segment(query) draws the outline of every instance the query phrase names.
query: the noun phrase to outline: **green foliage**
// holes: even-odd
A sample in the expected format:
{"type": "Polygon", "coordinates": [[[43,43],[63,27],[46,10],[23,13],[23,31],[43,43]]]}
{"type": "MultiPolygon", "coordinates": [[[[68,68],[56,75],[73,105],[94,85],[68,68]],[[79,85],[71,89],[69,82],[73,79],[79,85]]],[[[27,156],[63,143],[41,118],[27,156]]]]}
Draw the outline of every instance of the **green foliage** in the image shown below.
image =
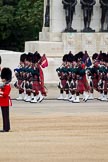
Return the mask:
{"type": "Polygon", "coordinates": [[[24,45],[25,41],[36,40],[38,39],[39,31],[41,31],[43,22],[43,0],[3,0],[1,4],[0,2],[0,45],[2,49],[6,49],[18,51],[23,51],[24,49],[24,45]]]}
{"type": "Polygon", "coordinates": [[[5,5],[13,5],[11,6],[17,5],[18,1],[19,0],[2,0],[2,4],[5,5]]]}

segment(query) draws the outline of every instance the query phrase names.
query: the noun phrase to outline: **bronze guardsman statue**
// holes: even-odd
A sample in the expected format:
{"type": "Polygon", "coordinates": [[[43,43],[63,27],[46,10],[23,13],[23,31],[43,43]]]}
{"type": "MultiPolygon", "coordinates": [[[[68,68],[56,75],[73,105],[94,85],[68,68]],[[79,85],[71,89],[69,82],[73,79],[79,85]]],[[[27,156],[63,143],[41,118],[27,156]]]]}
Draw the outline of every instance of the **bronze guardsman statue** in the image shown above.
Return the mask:
{"type": "Polygon", "coordinates": [[[47,0],[47,2],[45,14],[45,22],[44,26],[47,27],[51,26],[50,25],[50,0],[47,0]]]}
{"type": "Polygon", "coordinates": [[[80,0],[81,5],[82,5],[83,12],[84,26],[84,30],[83,28],[82,32],[95,32],[95,29],[94,31],[91,27],[90,29],[91,18],[93,14],[93,6],[95,5],[96,1],[94,0],[80,0]]]}
{"type": "Polygon", "coordinates": [[[76,32],[76,30],[71,27],[73,19],[73,16],[75,12],[75,7],[77,3],[77,0],[62,0],[63,7],[65,10],[66,25],[66,30],[65,28],[64,32],[76,32]]]}
{"type": "Polygon", "coordinates": [[[108,0],[100,0],[99,3],[100,1],[101,13],[101,28],[100,31],[102,32],[106,32],[104,31],[108,32],[108,0]],[[104,26],[106,22],[106,29],[104,29],[104,26]]]}

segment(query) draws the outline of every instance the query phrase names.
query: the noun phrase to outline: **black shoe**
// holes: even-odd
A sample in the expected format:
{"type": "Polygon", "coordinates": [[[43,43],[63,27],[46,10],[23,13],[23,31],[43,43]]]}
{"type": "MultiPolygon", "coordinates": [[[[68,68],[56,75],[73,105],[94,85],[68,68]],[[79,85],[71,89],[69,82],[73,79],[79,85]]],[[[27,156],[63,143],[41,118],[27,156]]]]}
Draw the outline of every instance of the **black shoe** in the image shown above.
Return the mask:
{"type": "Polygon", "coordinates": [[[4,132],[9,132],[9,130],[4,130],[4,132]]]}
{"type": "Polygon", "coordinates": [[[0,130],[0,132],[4,132],[4,130],[0,130]]]}
{"type": "Polygon", "coordinates": [[[9,129],[7,129],[2,131],[6,132],[9,132],[11,130],[9,129]]]}
{"type": "Polygon", "coordinates": [[[9,132],[9,130],[0,130],[0,132],[9,132]]]}

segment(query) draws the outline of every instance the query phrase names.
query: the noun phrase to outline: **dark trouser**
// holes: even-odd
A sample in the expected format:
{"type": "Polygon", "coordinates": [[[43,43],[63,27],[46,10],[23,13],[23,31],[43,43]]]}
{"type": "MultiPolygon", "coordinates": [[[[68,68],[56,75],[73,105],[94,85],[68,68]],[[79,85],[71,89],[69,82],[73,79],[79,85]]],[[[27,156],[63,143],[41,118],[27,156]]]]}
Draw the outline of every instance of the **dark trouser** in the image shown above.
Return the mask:
{"type": "Polygon", "coordinates": [[[72,24],[73,16],[74,12],[74,8],[68,7],[67,8],[65,11],[66,19],[67,29],[70,29],[72,24]]]}
{"type": "Polygon", "coordinates": [[[88,8],[90,9],[86,8],[83,10],[84,22],[84,28],[89,28],[90,26],[91,19],[92,13],[92,8],[88,8]]]}
{"type": "Polygon", "coordinates": [[[108,12],[108,8],[104,7],[102,9],[101,22],[102,27],[103,27],[105,20],[107,12],[108,12]]]}
{"type": "Polygon", "coordinates": [[[2,107],[1,105],[2,116],[3,122],[3,131],[9,131],[10,130],[10,126],[9,113],[9,106],[2,107]]]}

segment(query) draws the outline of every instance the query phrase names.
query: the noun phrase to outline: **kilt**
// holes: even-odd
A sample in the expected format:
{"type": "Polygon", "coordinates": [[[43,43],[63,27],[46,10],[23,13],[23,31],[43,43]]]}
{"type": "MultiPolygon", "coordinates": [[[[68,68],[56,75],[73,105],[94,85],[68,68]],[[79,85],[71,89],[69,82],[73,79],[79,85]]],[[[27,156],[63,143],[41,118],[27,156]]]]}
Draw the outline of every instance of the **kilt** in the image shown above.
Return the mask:
{"type": "Polygon", "coordinates": [[[99,79],[95,78],[93,80],[92,78],[93,83],[93,87],[96,91],[100,91],[98,89],[98,80],[99,79]]]}
{"type": "Polygon", "coordinates": [[[89,91],[90,90],[90,86],[86,77],[87,76],[83,76],[83,82],[85,87],[85,91],[89,91]]]}
{"type": "Polygon", "coordinates": [[[39,89],[42,95],[45,96],[47,95],[45,90],[45,86],[43,84],[39,83],[39,89]]]}
{"type": "Polygon", "coordinates": [[[77,90],[75,90],[82,94],[85,90],[85,87],[83,79],[82,80],[78,80],[77,83],[77,90]]]}
{"type": "Polygon", "coordinates": [[[18,80],[17,85],[17,87],[20,91],[21,92],[23,93],[24,91],[23,87],[22,89],[23,80],[18,80]]]}
{"type": "Polygon", "coordinates": [[[108,81],[106,80],[105,79],[103,86],[103,90],[106,91],[108,90],[108,81]]]}
{"type": "Polygon", "coordinates": [[[37,96],[39,93],[39,88],[40,86],[38,81],[33,81],[32,87],[32,91],[36,93],[37,96]]]}
{"type": "Polygon", "coordinates": [[[67,80],[63,79],[62,81],[61,79],[61,85],[62,87],[61,88],[65,90],[67,87],[67,80]]]}

